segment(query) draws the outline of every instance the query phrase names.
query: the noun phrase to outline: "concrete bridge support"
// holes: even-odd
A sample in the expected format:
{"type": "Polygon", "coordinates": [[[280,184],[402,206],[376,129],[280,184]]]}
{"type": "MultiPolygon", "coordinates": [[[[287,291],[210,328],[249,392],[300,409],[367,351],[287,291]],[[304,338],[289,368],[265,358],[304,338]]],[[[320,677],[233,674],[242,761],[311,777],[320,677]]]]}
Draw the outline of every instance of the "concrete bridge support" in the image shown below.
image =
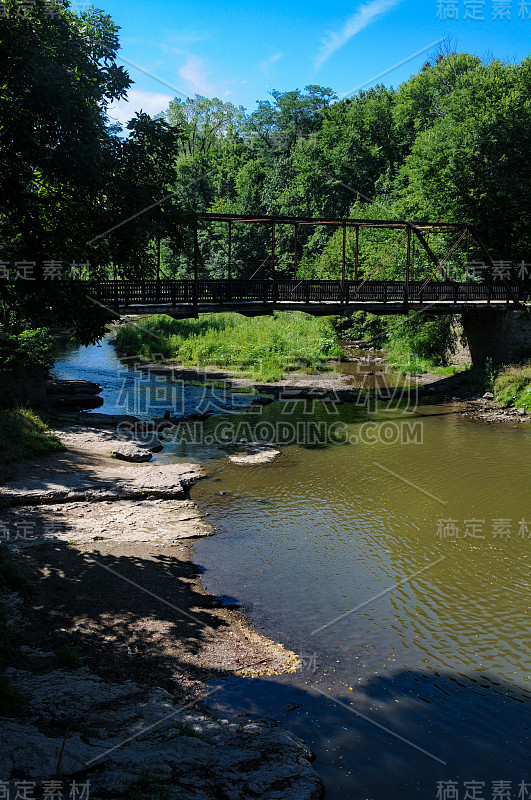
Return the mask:
{"type": "Polygon", "coordinates": [[[498,310],[490,308],[467,310],[462,316],[462,324],[463,336],[466,341],[466,348],[469,352],[472,364],[477,365],[483,365],[489,356],[494,366],[500,366],[531,358],[531,313],[525,310],[498,310]]]}

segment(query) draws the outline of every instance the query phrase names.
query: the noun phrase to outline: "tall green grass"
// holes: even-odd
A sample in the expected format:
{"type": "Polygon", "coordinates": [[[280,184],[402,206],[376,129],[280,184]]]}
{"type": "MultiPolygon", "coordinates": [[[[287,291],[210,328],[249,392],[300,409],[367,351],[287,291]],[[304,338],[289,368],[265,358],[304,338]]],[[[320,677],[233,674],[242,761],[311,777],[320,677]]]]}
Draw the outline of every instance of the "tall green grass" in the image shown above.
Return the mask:
{"type": "Polygon", "coordinates": [[[36,413],[28,409],[0,409],[0,468],[7,463],[26,458],[43,455],[51,452],[64,450],[62,442],[50,433],[46,425],[36,413]]]}
{"type": "Polygon", "coordinates": [[[510,403],[517,408],[524,408],[528,411],[531,411],[531,362],[523,365],[512,365],[502,369],[494,379],[494,393],[497,400],[507,404],[510,403]]]}
{"type": "Polygon", "coordinates": [[[117,330],[115,341],[118,352],[125,356],[138,356],[156,360],[173,360],[183,365],[198,367],[218,366],[263,382],[273,382],[281,379],[287,371],[315,371],[327,360],[341,357],[342,352],[336,341],[333,327],[327,318],[318,319],[302,313],[277,312],[273,315],[248,318],[235,313],[205,314],[196,319],[177,320],[165,315],[155,315],[142,320],[138,325],[123,327],[117,330]]]}

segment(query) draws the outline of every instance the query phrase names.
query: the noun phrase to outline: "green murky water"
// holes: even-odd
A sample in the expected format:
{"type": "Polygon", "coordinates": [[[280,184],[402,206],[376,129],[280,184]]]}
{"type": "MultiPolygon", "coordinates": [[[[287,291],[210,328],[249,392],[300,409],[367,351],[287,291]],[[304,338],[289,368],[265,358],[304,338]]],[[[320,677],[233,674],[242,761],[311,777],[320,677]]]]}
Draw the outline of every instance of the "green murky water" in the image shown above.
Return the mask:
{"type": "MultiPolygon", "coordinates": [[[[297,651],[303,658],[303,669],[294,675],[255,679],[229,679],[212,699],[222,712],[266,715],[286,725],[307,741],[317,754],[316,766],[332,800],[458,798],[531,798],[531,772],[529,755],[531,506],[529,462],[531,427],[479,425],[454,415],[452,407],[423,406],[406,415],[398,408],[377,411],[354,405],[332,408],[310,401],[215,416],[188,436],[172,444],[158,458],[206,461],[211,476],[194,487],[192,495],[215,526],[217,535],[195,545],[195,560],[202,566],[207,590],[239,601],[259,631],[297,651]],[[248,437],[284,441],[280,457],[273,464],[251,467],[231,465],[217,439],[248,437]],[[495,795],[500,781],[511,782],[510,794],[495,795]]],[[[107,343],[86,371],[87,354],[69,355],[57,371],[62,377],[103,377],[106,410],[118,410],[126,384],[115,379],[116,359],[107,343]]]]}
{"type": "MultiPolygon", "coordinates": [[[[437,798],[438,782],[456,781],[464,798],[469,780],[484,781],[485,798],[498,780],[531,781],[529,762],[530,601],[531,505],[529,490],[531,431],[526,427],[494,427],[472,423],[433,405],[403,418],[398,412],[369,416],[348,405],[337,410],[349,443],[309,447],[302,444],[287,446],[274,464],[247,468],[222,463],[211,479],[196,486],[192,495],[215,523],[219,535],[196,545],[196,561],[206,569],[203,579],[207,590],[236,598],[261,632],[289,646],[303,657],[303,671],[295,676],[229,682],[217,701],[223,711],[265,713],[291,727],[314,747],[329,798],[437,798]]],[[[278,421],[281,408],[279,403],[264,410],[267,419],[278,421]]],[[[304,420],[303,407],[298,407],[297,420],[304,420]]]]}

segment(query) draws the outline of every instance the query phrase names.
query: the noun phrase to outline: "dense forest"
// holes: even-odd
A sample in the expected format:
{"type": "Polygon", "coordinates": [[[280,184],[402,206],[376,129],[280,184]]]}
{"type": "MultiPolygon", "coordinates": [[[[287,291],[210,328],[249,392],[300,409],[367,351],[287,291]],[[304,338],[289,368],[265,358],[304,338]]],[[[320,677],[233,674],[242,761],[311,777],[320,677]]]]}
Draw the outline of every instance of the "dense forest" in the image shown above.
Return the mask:
{"type": "MultiPolygon", "coordinates": [[[[475,224],[496,259],[516,266],[531,253],[531,212],[529,151],[531,143],[531,58],[519,64],[487,63],[465,53],[450,52],[437,56],[397,90],[380,86],[339,101],[331,89],[314,86],[283,93],[274,91],[270,101],[259,101],[252,114],[223,102],[199,97],[185,101],[174,100],[162,118],[183,132],[175,162],[177,192],[184,209],[252,214],[390,219],[465,221],[475,224]]],[[[308,277],[339,277],[341,233],[331,234],[329,229],[309,229],[301,244],[301,275],[308,277]]],[[[232,246],[242,274],[247,277],[261,265],[270,243],[267,229],[238,227],[232,246]]],[[[215,231],[200,231],[205,275],[226,275],[226,225],[215,231]],[[219,246],[212,247],[213,234],[219,246]]],[[[277,265],[288,276],[292,268],[293,232],[288,229],[279,242],[280,257],[277,265]]],[[[165,262],[172,274],[189,274],[190,254],[186,249],[174,257],[166,249],[165,262]]],[[[362,241],[361,260],[369,264],[383,243],[380,237],[362,241]]],[[[353,263],[353,242],[348,242],[348,262],[353,263]]],[[[389,278],[395,276],[398,264],[390,264],[389,278]]]]}
{"type": "MultiPolygon", "coordinates": [[[[5,0],[12,17],[0,19],[1,62],[5,77],[0,94],[1,196],[0,227],[1,262],[4,278],[15,275],[17,265],[31,265],[37,279],[54,264],[63,269],[62,277],[97,276],[154,277],[160,239],[162,276],[185,277],[192,275],[192,229],[198,226],[201,275],[219,277],[227,275],[227,225],[197,222],[197,213],[208,211],[254,214],[469,222],[475,225],[493,256],[517,276],[520,263],[531,261],[531,57],[520,63],[487,62],[449,46],[429,59],[418,73],[395,89],[381,85],[340,101],[331,88],[312,85],[286,92],[273,91],[251,111],[214,98],[175,99],[157,119],[138,112],[124,130],[109,120],[110,104],[125,96],[133,81],[117,62],[118,28],[107,15],[94,9],[75,15],[66,1],[55,5],[36,0],[26,16],[15,16],[15,0],[5,0]]],[[[106,320],[104,311],[89,307],[67,281],[43,281],[41,290],[24,293],[21,280],[2,283],[0,309],[3,336],[19,336],[26,327],[75,320],[75,334],[83,342],[100,335],[106,320]]],[[[299,235],[299,277],[339,277],[341,231],[306,226],[299,235]]],[[[234,275],[268,277],[271,232],[266,226],[235,226],[232,242],[234,275]]],[[[278,231],[276,266],[278,274],[291,275],[293,264],[293,228],[278,231]]],[[[386,234],[376,232],[361,242],[361,274],[387,247],[386,234]]],[[[456,249],[451,266],[459,272],[480,253],[456,249]]],[[[398,277],[403,266],[395,254],[381,276],[398,277]]],[[[430,243],[444,253],[453,243],[448,234],[439,234],[430,243]]],[[[415,268],[420,277],[429,269],[418,252],[415,268]]],[[[352,269],[353,241],[347,240],[347,271],[352,269]]]]}

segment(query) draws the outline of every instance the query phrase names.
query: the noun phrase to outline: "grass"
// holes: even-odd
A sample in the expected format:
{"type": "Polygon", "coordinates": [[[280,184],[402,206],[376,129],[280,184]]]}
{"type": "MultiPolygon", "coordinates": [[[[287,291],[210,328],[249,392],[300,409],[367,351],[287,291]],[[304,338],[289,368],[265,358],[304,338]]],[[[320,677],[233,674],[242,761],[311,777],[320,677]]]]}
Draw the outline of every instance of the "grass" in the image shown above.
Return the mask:
{"type": "Polygon", "coordinates": [[[511,404],[517,408],[524,408],[528,411],[531,411],[531,362],[521,365],[511,365],[500,370],[494,380],[494,395],[497,400],[506,404],[511,404]]]}
{"type": "Polygon", "coordinates": [[[434,367],[432,372],[436,375],[449,376],[457,374],[461,372],[467,371],[471,368],[469,364],[453,365],[434,367]]]}
{"type": "Polygon", "coordinates": [[[411,350],[409,342],[400,339],[391,341],[386,344],[387,350],[387,355],[386,359],[389,365],[404,375],[415,375],[426,373],[443,376],[455,374],[469,367],[466,366],[450,365],[441,364],[441,359],[437,357],[420,356],[411,350]]]}
{"type": "Polygon", "coordinates": [[[81,659],[79,653],[73,648],[69,646],[65,646],[56,651],[56,657],[61,668],[68,669],[78,669],[81,665],[81,659]]]}
{"type": "Polygon", "coordinates": [[[186,366],[203,367],[221,367],[254,380],[273,382],[281,379],[287,371],[315,371],[327,360],[341,358],[342,352],[335,339],[335,333],[329,320],[315,318],[300,312],[291,313],[277,312],[270,316],[249,318],[233,313],[200,315],[199,319],[177,320],[165,315],[156,315],[143,320],[136,326],[123,327],[117,330],[115,342],[120,355],[144,357],[153,360],[172,360],[186,366]]]}
{"type": "Polygon", "coordinates": [[[171,800],[172,794],[169,786],[163,783],[156,774],[143,765],[140,769],[140,774],[136,781],[130,783],[125,789],[125,795],[132,800],[171,800]]]}
{"type": "Polygon", "coordinates": [[[0,465],[9,463],[14,461],[64,450],[64,447],[58,438],[52,435],[43,421],[35,412],[28,409],[20,408],[16,409],[0,409],[0,465]]]}

